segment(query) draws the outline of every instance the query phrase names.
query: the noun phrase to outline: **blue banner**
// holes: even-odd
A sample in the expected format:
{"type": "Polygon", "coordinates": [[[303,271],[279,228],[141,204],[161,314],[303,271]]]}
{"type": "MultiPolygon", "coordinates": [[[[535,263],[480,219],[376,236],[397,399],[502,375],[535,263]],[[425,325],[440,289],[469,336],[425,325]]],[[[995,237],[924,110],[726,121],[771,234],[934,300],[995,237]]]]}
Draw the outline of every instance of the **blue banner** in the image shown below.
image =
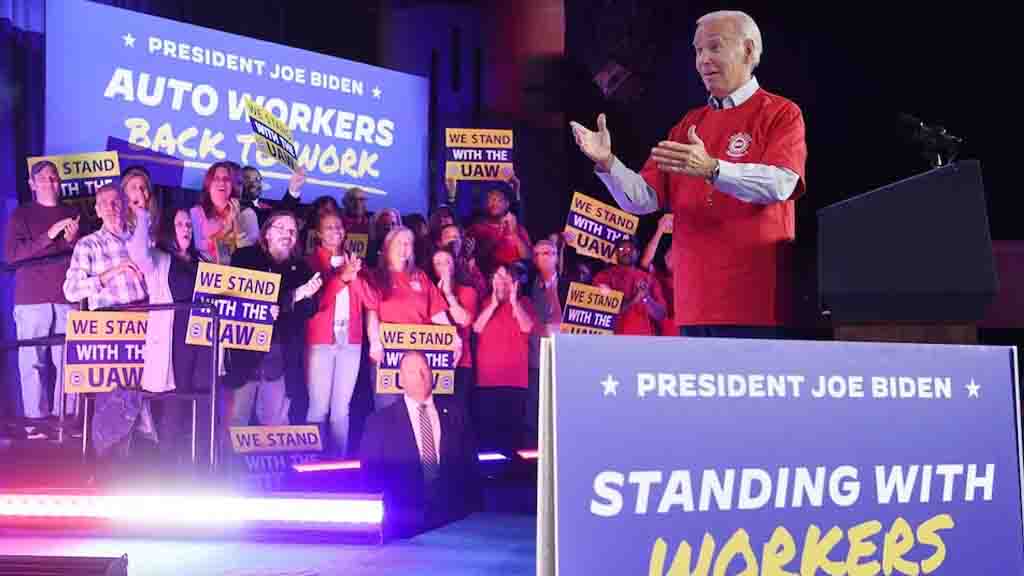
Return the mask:
{"type": "Polygon", "coordinates": [[[359,186],[368,191],[371,210],[392,206],[403,212],[424,212],[427,204],[428,82],[425,78],[79,0],[48,0],[46,14],[46,145],[49,155],[103,149],[113,137],[184,161],[183,186],[199,190],[205,171],[212,162],[227,160],[258,167],[272,187],[266,196],[280,199],[291,173],[257,148],[244,104],[246,96],[281,120],[293,133],[299,165],[305,167],[307,178],[302,197],[307,201],[325,193],[340,198],[348,187],[359,186]]]}
{"type": "Polygon", "coordinates": [[[1019,430],[1014,349],[998,347],[562,335],[555,336],[554,445],[556,561],[559,574],[743,575],[850,574],[1024,574],[1019,430]]]}

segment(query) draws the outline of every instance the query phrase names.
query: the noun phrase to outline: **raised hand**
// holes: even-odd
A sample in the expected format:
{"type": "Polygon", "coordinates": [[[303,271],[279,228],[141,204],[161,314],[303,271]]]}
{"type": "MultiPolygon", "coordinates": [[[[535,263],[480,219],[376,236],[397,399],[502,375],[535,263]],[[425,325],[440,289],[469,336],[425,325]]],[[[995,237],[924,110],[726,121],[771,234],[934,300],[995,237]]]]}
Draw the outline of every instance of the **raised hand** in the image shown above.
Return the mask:
{"type": "Polygon", "coordinates": [[[609,171],[612,161],[611,138],[606,123],[606,116],[602,112],[597,119],[597,131],[592,131],[575,121],[569,122],[577,144],[582,152],[599,166],[602,171],[609,171]]]}

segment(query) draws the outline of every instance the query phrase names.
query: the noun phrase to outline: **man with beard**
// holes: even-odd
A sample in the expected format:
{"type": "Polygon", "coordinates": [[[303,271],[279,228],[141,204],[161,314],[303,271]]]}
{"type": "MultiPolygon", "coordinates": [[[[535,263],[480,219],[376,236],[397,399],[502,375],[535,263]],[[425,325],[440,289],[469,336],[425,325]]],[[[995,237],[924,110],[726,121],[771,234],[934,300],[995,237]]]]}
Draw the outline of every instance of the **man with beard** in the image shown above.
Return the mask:
{"type": "Polygon", "coordinates": [[[493,273],[499,266],[509,265],[516,261],[532,258],[532,243],[526,230],[517,220],[516,216],[509,210],[510,204],[505,192],[499,188],[492,188],[486,195],[486,214],[484,219],[471,226],[467,232],[467,236],[476,242],[477,260],[482,272],[486,275],[493,273]]]}

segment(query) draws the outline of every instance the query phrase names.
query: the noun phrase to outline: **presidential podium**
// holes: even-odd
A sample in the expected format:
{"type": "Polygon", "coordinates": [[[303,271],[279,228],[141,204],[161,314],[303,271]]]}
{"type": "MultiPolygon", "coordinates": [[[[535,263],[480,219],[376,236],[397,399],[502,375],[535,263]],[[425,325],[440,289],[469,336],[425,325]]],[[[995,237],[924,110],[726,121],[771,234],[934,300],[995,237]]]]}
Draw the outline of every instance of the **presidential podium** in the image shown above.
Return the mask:
{"type": "Polygon", "coordinates": [[[891,342],[921,342],[972,344],[977,342],[977,323],[982,320],[998,289],[980,162],[973,160],[946,165],[818,210],[818,294],[821,311],[830,318],[836,340],[891,342]]]}

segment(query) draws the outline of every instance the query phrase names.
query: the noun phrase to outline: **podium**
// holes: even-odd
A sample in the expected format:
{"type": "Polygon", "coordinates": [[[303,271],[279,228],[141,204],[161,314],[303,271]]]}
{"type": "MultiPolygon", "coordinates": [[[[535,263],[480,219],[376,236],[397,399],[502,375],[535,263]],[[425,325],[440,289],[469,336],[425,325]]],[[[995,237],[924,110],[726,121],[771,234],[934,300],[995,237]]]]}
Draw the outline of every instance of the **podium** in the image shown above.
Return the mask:
{"type": "Polygon", "coordinates": [[[977,343],[977,327],[998,289],[980,162],[973,160],[943,166],[818,210],[818,293],[821,311],[830,317],[837,340],[896,342],[977,343]]]}

